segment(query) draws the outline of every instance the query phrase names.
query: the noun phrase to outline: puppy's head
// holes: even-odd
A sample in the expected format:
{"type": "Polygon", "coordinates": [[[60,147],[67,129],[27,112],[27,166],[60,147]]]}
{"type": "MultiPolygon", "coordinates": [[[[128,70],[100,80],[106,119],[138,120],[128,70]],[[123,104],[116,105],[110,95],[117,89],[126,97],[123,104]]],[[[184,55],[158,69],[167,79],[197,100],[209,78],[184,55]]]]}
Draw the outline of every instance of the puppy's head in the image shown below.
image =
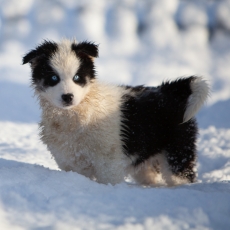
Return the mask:
{"type": "Polygon", "coordinates": [[[30,63],[32,72],[32,83],[37,93],[42,97],[43,97],[56,107],[67,109],[79,104],[87,93],[89,89],[91,80],[95,78],[94,57],[98,57],[98,46],[89,42],[76,43],[75,41],[64,40],[59,43],[45,41],[33,50],[32,50],[23,57],[23,64],[30,63]]]}

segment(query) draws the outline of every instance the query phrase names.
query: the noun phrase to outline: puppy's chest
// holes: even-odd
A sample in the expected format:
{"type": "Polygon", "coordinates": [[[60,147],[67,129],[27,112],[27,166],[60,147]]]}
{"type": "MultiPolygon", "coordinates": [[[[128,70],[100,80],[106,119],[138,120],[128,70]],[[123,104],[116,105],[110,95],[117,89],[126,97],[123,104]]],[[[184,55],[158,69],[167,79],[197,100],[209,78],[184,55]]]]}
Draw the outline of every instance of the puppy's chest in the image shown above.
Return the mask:
{"type": "Polygon", "coordinates": [[[89,127],[85,127],[81,125],[76,125],[75,123],[71,123],[67,125],[67,121],[63,123],[57,121],[53,121],[49,124],[43,124],[43,127],[41,135],[43,142],[51,149],[58,149],[58,152],[59,151],[75,155],[79,155],[82,152],[88,152],[94,148],[95,148],[96,142],[97,142],[94,138],[94,137],[90,132],[90,131],[89,127]]]}

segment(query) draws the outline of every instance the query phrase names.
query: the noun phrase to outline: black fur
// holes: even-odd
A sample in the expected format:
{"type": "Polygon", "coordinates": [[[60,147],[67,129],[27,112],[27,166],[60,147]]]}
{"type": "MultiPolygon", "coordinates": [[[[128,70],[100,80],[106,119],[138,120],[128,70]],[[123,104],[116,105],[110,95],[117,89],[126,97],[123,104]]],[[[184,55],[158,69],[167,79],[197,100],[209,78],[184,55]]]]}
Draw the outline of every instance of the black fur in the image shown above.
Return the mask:
{"type": "Polygon", "coordinates": [[[122,105],[122,125],[123,129],[121,136],[125,153],[129,156],[134,156],[135,160],[132,165],[136,166],[142,163],[150,157],[165,151],[168,163],[173,173],[178,176],[185,177],[190,181],[193,182],[195,178],[195,173],[193,172],[193,168],[196,156],[196,148],[197,126],[196,121],[193,119],[183,124],[183,118],[187,103],[188,97],[191,95],[190,82],[196,78],[194,76],[189,78],[184,78],[171,82],[166,82],[157,88],[140,86],[132,88],[132,95],[128,94],[123,97],[124,101],[122,105]]]}
{"type": "Polygon", "coordinates": [[[98,57],[98,45],[94,45],[96,44],[89,42],[85,41],[77,44],[73,43],[72,46],[72,50],[74,50],[76,52],[77,56],[82,56],[84,58],[85,55],[93,57],[98,57]]]}
{"type": "Polygon", "coordinates": [[[57,43],[45,40],[42,44],[36,47],[36,49],[32,50],[23,57],[23,64],[30,63],[32,66],[32,83],[36,88],[36,89],[40,91],[44,91],[47,87],[51,87],[57,85],[60,80],[59,76],[57,74],[52,68],[49,64],[49,60],[52,55],[57,51],[58,47],[57,43]],[[58,79],[58,81],[53,81],[51,77],[55,75],[56,75],[58,79]]]}
{"type": "MultiPolygon", "coordinates": [[[[77,75],[79,76],[79,79],[76,83],[74,80],[75,84],[82,86],[80,87],[84,87],[87,83],[87,79],[86,76],[93,76],[88,73],[92,70],[90,69],[86,69],[90,71],[84,71],[83,67],[82,69],[82,64],[76,74],[77,75]],[[82,70],[83,68],[83,72],[82,70]]],[[[95,78],[93,77],[95,76],[91,77],[89,78],[95,78]]]]}
{"type": "Polygon", "coordinates": [[[73,52],[75,52],[76,56],[80,59],[81,63],[80,67],[77,73],[75,74],[79,75],[80,79],[82,79],[81,85],[84,86],[85,83],[86,85],[86,80],[85,76],[87,76],[91,78],[89,79],[93,79],[96,77],[96,73],[94,63],[91,57],[98,57],[98,46],[93,43],[86,42],[82,42],[77,44],[73,43],[71,49],[72,47],[73,52]]]}
{"type": "Polygon", "coordinates": [[[82,59],[79,60],[81,60],[81,64],[76,74],[80,77],[79,84],[82,86],[84,86],[87,82],[86,76],[90,78],[90,79],[94,79],[96,77],[96,73],[94,63],[90,58],[86,58],[82,59]]]}
{"type": "Polygon", "coordinates": [[[58,48],[58,47],[57,43],[45,40],[41,45],[39,45],[36,49],[32,50],[23,57],[23,64],[30,63],[32,63],[34,59],[38,59],[38,58],[42,57],[46,59],[50,58],[53,53],[55,53],[58,48]]]}
{"type": "Polygon", "coordinates": [[[32,70],[32,84],[37,88],[35,89],[40,90],[44,91],[47,87],[52,87],[59,83],[60,79],[58,75],[49,64],[49,61],[46,59],[41,59],[34,67],[32,70]],[[53,82],[52,80],[52,76],[56,76],[58,77],[58,81],[57,82],[53,82]]]}

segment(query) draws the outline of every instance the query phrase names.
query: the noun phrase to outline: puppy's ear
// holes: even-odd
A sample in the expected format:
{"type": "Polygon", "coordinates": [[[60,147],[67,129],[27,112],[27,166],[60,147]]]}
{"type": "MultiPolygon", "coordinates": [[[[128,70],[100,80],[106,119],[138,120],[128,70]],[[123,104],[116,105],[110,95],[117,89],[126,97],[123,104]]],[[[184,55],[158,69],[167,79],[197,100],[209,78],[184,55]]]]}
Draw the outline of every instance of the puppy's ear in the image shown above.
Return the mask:
{"type": "Polygon", "coordinates": [[[98,57],[98,45],[93,44],[95,43],[85,41],[77,44],[73,43],[72,46],[72,50],[75,51],[75,52],[78,56],[83,57],[86,55],[94,58],[97,57],[98,57]]]}
{"type": "Polygon", "coordinates": [[[22,63],[24,64],[28,63],[33,64],[41,57],[45,57],[48,58],[56,51],[58,47],[56,43],[54,42],[47,41],[45,40],[42,44],[37,47],[35,48],[37,49],[32,50],[23,57],[22,63]]]}

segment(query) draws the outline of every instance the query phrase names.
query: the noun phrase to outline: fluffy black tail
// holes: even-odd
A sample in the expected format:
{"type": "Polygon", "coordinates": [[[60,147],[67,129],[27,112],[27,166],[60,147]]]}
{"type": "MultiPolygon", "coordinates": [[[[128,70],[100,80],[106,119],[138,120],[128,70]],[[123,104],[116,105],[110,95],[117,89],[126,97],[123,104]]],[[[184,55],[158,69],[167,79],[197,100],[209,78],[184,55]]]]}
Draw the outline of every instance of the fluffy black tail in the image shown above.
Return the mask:
{"type": "Polygon", "coordinates": [[[207,98],[209,93],[209,86],[203,78],[199,77],[192,76],[187,78],[180,78],[174,81],[169,82],[165,82],[159,87],[159,91],[164,105],[164,111],[166,118],[169,117],[171,118],[168,120],[175,124],[183,123],[193,118],[200,108],[203,105],[207,98]]]}

